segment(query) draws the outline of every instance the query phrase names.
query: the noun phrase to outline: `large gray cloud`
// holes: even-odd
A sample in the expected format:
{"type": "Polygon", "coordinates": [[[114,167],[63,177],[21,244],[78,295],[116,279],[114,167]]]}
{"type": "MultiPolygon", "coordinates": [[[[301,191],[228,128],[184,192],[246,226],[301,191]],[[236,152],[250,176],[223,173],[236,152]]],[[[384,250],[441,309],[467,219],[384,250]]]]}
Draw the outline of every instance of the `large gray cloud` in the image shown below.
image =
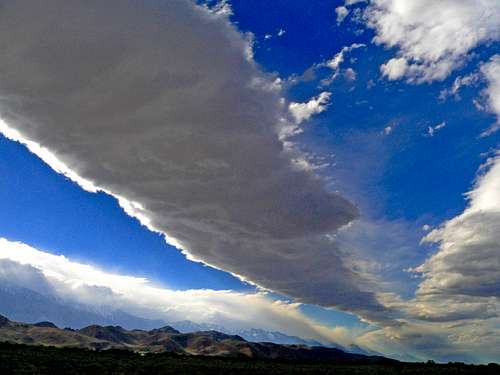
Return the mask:
{"type": "Polygon", "coordinates": [[[3,127],[4,133],[26,143],[57,170],[60,164],[47,154],[47,150],[73,172],[70,177],[118,197],[125,210],[151,228],[167,234],[170,242],[175,243],[191,258],[236,274],[261,286],[313,303],[350,309],[381,309],[372,294],[361,290],[362,278],[345,265],[335,244],[325,236],[356,218],[357,208],[337,194],[327,191],[320,179],[292,162],[292,157],[277,135],[286,117],[286,105],[280,97],[280,92],[252,61],[249,44],[225,18],[184,0],[161,2],[56,0],[35,2],[21,1],[0,1],[0,112],[10,129],[3,127]]]}

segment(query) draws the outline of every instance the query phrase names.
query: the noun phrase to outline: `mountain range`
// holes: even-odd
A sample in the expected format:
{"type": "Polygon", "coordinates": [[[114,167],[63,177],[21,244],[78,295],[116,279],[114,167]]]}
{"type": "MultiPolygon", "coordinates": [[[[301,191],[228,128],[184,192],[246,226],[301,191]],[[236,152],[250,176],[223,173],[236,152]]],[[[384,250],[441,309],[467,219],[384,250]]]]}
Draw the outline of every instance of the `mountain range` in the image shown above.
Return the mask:
{"type": "Polygon", "coordinates": [[[193,322],[188,320],[169,322],[162,320],[145,319],[120,310],[103,307],[99,309],[83,304],[67,301],[48,293],[44,289],[37,291],[2,280],[0,287],[0,313],[15,320],[30,323],[46,321],[53,322],[56,326],[77,329],[92,325],[113,326],[120,326],[126,329],[132,329],[150,330],[168,325],[183,333],[203,331],[216,331],[231,335],[237,335],[250,342],[270,342],[278,344],[316,346],[325,346],[359,354],[380,354],[378,353],[369,353],[356,346],[344,347],[337,344],[321,342],[290,335],[276,331],[269,331],[257,328],[243,329],[231,329],[221,325],[193,322]]]}
{"type": "Polygon", "coordinates": [[[149,352],[156,353],[167,352],[185,355],[197,355],[265,359],[330,361],[338,363],[396,363],[398,362],[379,356],[370,356],[348,353],[338,349],[315,346],[277,344],[268,342],[259,343],[246,341],[242,336],[225,334],[214,330],[186,333],[182,333],[170,326],[149,330],[127,330],[119,326],[108,326],[92,325],[79,329],[61,329],[51,322],[41,322],[33,324],[14,322],[0,315],[0,341],[13,343],[35,345],[48,345],[60,347],[76,347],[96,350],[117,349],[124,349],[139,352],[149,352]]]}

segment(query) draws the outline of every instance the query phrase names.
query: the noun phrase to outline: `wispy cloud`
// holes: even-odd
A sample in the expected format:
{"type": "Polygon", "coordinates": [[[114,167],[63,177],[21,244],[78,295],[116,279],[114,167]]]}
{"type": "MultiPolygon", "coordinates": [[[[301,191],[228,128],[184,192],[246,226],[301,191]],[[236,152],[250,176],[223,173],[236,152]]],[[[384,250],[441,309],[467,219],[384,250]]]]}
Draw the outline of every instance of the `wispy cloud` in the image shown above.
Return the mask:
{"type": "Polygon", "coordinates": [[[428,137],[432,137],[436,134],[435,133],[446,127],[447,123],[444,121],[434,126],[429,126],[427,129],[427,135],[428,137]]]}

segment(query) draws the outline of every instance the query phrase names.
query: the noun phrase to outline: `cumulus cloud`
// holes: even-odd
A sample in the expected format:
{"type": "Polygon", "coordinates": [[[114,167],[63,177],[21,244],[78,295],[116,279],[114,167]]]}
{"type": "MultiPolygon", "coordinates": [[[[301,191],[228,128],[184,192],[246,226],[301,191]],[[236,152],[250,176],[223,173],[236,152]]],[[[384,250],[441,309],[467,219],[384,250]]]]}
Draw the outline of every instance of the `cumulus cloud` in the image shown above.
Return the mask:
{"type": "Polygon", "coordinates": [[[0,238],[0,279],[45,294],[49,293],[60,298],[92,306],[108,306],[142,316],[169,321],[190,320],[200,323],[218,324],[230,329],[239,329],[260,328],[270,330],[277,330],[304,337],[311,338],[327,343],[351,344],[342,327],[325,327],[310,319],[300,312],[299,305],[269,298],[265,293],[240,293],[232,291],[200,290],[192,290],[178,291],[155,285],[145,278],[106,272],[97,267],[72,261],[61,255],[55,255],[38,250],[25,244],[0,238]]]}
{"type": "Polygon", "coordinates": [[[409,66],[407,60],[403,58],[393,58],[386,63],[381,66],[381,70],[384,76],[387,76],[391,80],[395,80],[404,77],[408,70],[409,66]]]}
{"type": "Polygon", "coordinates": [[[90,190],[101,190],[115,196],[126,211],[151,229],[161,232],[190,258],[233,273],[262,287],[277,291],[306,302],[349,309],[381,309],[373,294],[360,289],[361,277],[345,265],[335,242],[326,237],[357,217],[357,208],[338,194],[326,190],[323,182],[310,171],[297,167],[278,136],[288,110],[272,80],[261,72],[251,58],[251,45],[225,17],[187,1],[140,3],[133,1],[73,1],[53,0],[41,3],[21,0],[15,2],[1,1],[0,45],[4,58],[0,62],[0,113],[5,122],[0,130],[7,136],[25,144],[51,166],[90,190]]]}
{"type": "Polygon", "coordinates": [[[289,104],[289,109],[297,124],[299,124],[310,119],[313,115],[318,114],[324,112],[327,108],[329,104],[331,93],[326,91],[321,93],[317,96],[304,103],[299,103],[293,102],[289,104]]]}
{"type": "Polygon", "coordinates": [[[409,81],[418,83],[444,79],[455,69],[461,66],[467,59],[468,53],[478,46],[486,43],[500,40],[500,3],[496,0],[372,0],[365,13],[368,25],[376,31],[374,42],[392,48],[397,48],[397,57],[392,58],[381,67],[381,72],[391,80],[405,78],[409,81]]]}

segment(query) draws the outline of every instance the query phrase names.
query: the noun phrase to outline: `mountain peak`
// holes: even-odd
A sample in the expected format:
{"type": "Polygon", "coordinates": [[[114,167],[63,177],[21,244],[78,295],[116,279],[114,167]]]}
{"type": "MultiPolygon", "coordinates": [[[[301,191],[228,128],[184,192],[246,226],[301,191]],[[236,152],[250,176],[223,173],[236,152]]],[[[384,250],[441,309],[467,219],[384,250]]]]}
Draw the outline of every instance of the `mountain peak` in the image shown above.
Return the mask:
{"type": "Polygon", "coordinates": [[[177,334],[182,333],[170,326],[165,326],[163,327],[151,330],[149,331],[152,333],[164,333],[177,334]]]}

